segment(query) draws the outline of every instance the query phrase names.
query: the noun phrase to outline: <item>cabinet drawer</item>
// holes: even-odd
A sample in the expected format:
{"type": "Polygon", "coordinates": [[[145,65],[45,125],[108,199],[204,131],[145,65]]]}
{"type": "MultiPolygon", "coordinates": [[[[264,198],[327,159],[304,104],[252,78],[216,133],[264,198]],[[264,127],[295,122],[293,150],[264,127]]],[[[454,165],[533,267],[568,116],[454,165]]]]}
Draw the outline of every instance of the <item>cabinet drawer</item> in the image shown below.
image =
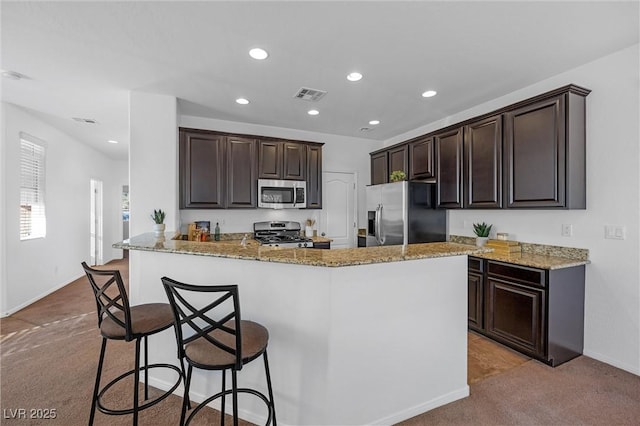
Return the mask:
{"type": "Polygon", "coordinates": [[[538,269],[512,265],[493,261],[488,261],[488,274],[491,276],[499,277],[515,281],[519,283],[536,286],[537,287],[546,287],[546,271],[538,269]]]}
{"type": "Polygon", "coordinates": [[[469,256],[468,259],[468,270],[477,272],[482,273],[484,272],[484,262],[482,259],[469,256]]]}

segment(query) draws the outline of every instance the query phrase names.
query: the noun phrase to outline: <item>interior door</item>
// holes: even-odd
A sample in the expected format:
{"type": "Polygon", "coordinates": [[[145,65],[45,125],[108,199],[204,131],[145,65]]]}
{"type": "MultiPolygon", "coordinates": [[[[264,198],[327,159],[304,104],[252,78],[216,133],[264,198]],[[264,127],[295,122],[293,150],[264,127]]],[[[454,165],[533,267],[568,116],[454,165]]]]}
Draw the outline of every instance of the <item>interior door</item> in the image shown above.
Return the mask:
{"type": "Polygon", "coordinates": [[[356,234],[357,218],[356,195],[355,187],[356,183],[355,173],[343,172],[323,172],[323,207],[321,215],[321,222],[318,229],[328,238],[332,239],[331,248],[347,248],[356,247],[356,234]]]}
{"type": "Polygon", "coordinates": [[[94,179],[90,179],[90,188],[91,192],[90,196],[91,200],[90,223],[90,261],[91,265],[101,265],[103,261],[103,185],[102,181],[94,179]]]}

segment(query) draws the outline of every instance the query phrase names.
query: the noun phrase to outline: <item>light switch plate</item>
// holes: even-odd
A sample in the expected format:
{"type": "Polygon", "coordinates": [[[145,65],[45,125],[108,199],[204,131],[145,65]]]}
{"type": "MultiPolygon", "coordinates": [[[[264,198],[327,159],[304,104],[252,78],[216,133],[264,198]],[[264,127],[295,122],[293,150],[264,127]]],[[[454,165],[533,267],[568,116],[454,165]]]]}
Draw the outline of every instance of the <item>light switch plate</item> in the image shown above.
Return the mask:
{"type": "Polygon", "coordinates": [[[573,232],[571,224],[562,224],[562,232],[561,230],[562,236],[568,237],[571,237],[573,232]]]}
{"type": "Polygon", "coordinates": [[[605,225],[605,239],[615,239],[622,240],[626,239],[626,227],[622,225],[605,225]]]}

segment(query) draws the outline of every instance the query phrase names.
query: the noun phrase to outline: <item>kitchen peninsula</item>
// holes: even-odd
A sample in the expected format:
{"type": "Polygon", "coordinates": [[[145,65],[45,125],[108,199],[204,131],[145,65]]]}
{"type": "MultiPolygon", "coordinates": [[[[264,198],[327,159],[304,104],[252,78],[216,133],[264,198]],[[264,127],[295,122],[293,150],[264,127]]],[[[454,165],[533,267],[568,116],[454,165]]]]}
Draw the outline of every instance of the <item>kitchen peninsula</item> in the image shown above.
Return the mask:
{"type": "MultiPolygon", "coordinates": [[[[266,248],[251,242],[245,246],[232,242],[204,243],[154,238],[153,234],[143,234],[113,246],[131,250],[130,289],[132,304],[167,301],[159,278],[166,276],[188,283],[205,285],[239,284],[243,318],[255,320],[266,326],[270,332],[269,353],[278,420],[283,425],[333,424],[392,424],[469,395],[467,372],[467,256],[487,251],[472,246],[450,243],[433,243],[398,246],[327,250],[266,248]]],[[[149,341],[151,361],[177,363],[173,332],[167,331],[149,341]]],[[[219,373],[194,373],[191,398],[198,401],[221,385],[219,373]]],[[[239,377],[239,385],[265,391],[262,365],[245,366],[239,377]]],[[[258,400],[240,400],[240,417],[262,425],[266,416],[258,400]]],[[[166,388],[170,378],[155,375],[151,385],[166,388]]]]}

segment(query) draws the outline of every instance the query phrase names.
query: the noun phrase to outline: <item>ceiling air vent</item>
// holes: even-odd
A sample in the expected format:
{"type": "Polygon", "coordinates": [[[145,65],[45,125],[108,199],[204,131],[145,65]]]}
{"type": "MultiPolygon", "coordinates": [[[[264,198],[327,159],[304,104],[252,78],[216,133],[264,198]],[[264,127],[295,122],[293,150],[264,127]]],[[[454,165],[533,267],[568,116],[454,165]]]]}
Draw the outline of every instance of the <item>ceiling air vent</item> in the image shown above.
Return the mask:
{"type": "Polygon", "coordinates": [[[294,96],[294,98],[315,102],[319,101],[327,92],[325,91],[314,89],[302,87],[294,96]]]}
{"type": "Polygon", "coordinates": [[[72,118],[75,122],[76,121],[89,124],[97,124],[97,122],[95,119],[85,118],[74,117],[72,118]]]}
{"type": "Polygon", "coordinates": [[[360,130],[362,132],[369,132],[375,129],[368,127],[361,127],[360,130]]]}

